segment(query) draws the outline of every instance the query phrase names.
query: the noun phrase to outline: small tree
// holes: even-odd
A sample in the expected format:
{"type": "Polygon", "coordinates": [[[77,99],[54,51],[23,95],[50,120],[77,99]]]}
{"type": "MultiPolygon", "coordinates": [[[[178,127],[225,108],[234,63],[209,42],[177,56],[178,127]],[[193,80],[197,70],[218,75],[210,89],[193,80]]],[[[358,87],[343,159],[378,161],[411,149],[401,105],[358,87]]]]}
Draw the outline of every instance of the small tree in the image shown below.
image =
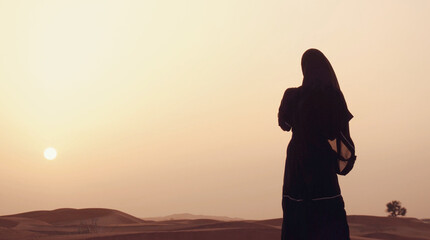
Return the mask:
{"type": "Polygon", "coordinates": [[[406,214],[407,209],[401,206],[401,202],[399,201],[394,200],[386,204],[387,207],[386,212],[390,213],[389,214],[389,216],[395,217],[399,215],[403,216],[407,215],[406,214]]]}

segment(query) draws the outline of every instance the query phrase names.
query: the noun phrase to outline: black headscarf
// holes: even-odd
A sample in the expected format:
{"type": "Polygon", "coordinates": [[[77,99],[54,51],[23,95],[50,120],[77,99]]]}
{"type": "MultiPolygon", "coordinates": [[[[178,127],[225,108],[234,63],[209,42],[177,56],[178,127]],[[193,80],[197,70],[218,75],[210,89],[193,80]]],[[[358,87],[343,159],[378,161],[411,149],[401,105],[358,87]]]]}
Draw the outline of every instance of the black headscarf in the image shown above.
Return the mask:
{"type": "Polygon", "coordinates": [[[321,86],[328,87],[332,87],[336,89],[340,90],[339,84],[335,73],[329,61],[322,52],[316,49],[309,49],[303,54],[302,58],[301,63],[303,75],[304,76],[302,86],[307,87],[321,86]]]}
{"type": "MultiPolygon", "coordinates": [[[[343,95],[340,89],[336,75],[330,63],[321,51],[314,49],[309,49],[303,54],[301,63],[303,75],[303,81],[302,86],[306,88],[316,89],[317,88],[323,88],[325,92],[333,92],[329,90],[331,89],[338,93],[325,99],[332,106],[327,109],[316,109],[324,111],[326,113],[319,116],[325,116],[320,119],[328,119],[333,124],[322,124],[325,126],[320,129],[325,129],[330,126],[326,134],[329,143],[333,150],[337,153],[338,157],[337,174],[346,175],[353,168],[356,157],[354,144],[350,136],[348,123],[353,116],[348,109],[343,95]],[[326,118],[329,116],[334,116],[334,118],[326,118]]],[[[324,102],[322,98],[318,100],[324,102]]],[[[315,109],[311,109],[311,111],[315,111],[315,109]]]]}

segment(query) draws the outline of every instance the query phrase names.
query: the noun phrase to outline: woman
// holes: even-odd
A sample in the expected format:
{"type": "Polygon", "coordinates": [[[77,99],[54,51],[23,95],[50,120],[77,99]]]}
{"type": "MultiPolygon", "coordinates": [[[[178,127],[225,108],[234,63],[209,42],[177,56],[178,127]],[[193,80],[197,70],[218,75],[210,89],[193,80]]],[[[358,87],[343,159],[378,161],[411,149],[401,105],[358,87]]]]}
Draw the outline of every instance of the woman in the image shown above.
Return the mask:
{"type": "Polygon", "coordinates": [[[284,175],[283,196],[282,204],[283,210],[282,240],[300,239],[313,240],[342,240],[349,239],[349,229],[344,208],[344,204],[340,191],[337,173],[344,174],[351,170],[352,165],[344,169],[339,169],[339,160],[355,160],[353,143],[349,135],[349,129],[348,122],[353,116],[348,110],[334,71],[327,58],[318,49],[309,49],[303,55],[301,64],[304,78],[301,86],[297,88],[290,88],[285,91],[279,110],[278,117],[279,125],[285,132],[292,129],[293,135],[287,149],[287,156],[284,175]]]}

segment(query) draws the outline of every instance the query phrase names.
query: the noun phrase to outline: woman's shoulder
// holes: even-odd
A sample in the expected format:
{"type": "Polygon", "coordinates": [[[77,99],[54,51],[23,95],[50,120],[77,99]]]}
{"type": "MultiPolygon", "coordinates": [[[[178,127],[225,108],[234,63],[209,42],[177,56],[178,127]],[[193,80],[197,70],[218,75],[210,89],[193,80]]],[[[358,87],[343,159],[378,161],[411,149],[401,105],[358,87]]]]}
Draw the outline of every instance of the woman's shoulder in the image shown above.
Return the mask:
{"type": "Polygon", "coordinates": [[[285,92],[295,92],[300,91],[301,88],[302,90],[302,86],[298,86],[300,87],[291,87],[286,89],[285,92]]]}
{"type": "Polygon", "coordinates": [[[328,99],[336,101],[336,100],[343,99],[343,95],[341,91],[337,89],[329,87],[308,87],[298,86],[300,87],[295,87],[287,88],[284,93],[284,99],[289,99],[289,100],[312,97],[313,98],[317,98],[321,100],[322,101],[328,99]]]}
{"type": "Polygon", "coordinates": [[[284,97],[292,98],[293,97],[297,96],[301,90],[302,87],[301,86],[299,87],[295,87],[287,88],[284,93],[284,97]]]}

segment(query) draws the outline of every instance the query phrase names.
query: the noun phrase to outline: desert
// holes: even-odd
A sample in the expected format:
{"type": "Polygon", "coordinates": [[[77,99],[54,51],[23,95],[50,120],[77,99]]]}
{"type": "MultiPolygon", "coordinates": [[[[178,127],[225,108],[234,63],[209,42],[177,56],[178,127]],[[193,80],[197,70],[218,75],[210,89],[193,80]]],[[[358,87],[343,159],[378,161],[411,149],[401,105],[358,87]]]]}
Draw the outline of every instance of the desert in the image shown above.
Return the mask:
{"type": "MultiPolygon", "coordinates": [[[[53,210],[28,212],[0,217],[0,240],[134,240],[143,239],[154,240],[169,239],[178,240],[205,239],[209,240],[230,239],[239,240],[243,239],[254,240],[279,239],[282,219],[252,220],[246,220],[234,218],[186,214],[178,214],[156,218],[139,218],[117,210],[98,208],[77,209],[67,208],[53,210]]],[[[405,217],[389,217],[354,215],[348,217],[352,240],[430,240],[430,224],[428,219],[420,219],[405,217]]]]}

